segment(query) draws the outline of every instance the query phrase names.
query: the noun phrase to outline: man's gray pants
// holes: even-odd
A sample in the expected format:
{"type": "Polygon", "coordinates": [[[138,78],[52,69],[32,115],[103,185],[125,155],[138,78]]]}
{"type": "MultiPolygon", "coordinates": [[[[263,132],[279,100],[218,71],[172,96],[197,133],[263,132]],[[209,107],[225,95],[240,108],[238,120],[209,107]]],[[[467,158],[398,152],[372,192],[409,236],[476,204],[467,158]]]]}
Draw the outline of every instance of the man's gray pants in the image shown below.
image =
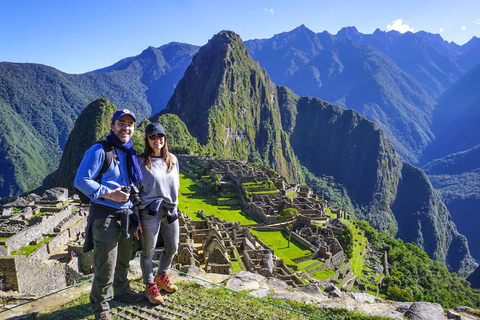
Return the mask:
{"type": "Polygon", "coordinates": [[[90,296],[90,300],[96,319],[103,313],[107,313],[109,309],[109,301],[115,296],[121,296],[129,293],[131,291],[127,277],[131,257],[133,248],[133,237],[126,239],[121,236],[121,229],[120,222],[114,218],[108,218],[104,219],[94,219],[92,226],[92,233],[94,244],[94,253],[95,273],[90,296]]]}

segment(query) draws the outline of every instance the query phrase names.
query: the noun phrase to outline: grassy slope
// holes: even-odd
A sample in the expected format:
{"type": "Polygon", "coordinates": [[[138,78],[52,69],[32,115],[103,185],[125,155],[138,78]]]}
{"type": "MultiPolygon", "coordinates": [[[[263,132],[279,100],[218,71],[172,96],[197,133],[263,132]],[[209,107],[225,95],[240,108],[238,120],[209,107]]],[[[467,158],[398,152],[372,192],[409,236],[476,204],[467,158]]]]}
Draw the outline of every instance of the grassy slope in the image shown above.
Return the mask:
{"type": "Polygon", "coordinates": [[[207,215],[213,215],[229,222],[238,222],[243,225],[255,224],[257,223],[253,218],[236,206],[219,206],[214,198],[208,197],[201,188],[197,186],[191,178],[182,173],[180,175],[180,186],[179,209],[196,221],[202,219],[196,214],[200,210],[204,211],[207,215]]]}

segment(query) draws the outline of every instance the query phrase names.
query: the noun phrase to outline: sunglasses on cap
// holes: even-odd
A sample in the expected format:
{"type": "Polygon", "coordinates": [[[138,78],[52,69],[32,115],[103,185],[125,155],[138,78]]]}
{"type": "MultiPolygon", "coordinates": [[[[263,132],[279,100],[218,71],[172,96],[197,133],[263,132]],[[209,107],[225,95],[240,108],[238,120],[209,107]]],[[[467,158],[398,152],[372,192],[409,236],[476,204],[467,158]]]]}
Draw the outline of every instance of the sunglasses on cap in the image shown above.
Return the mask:
{"type": "Polygon", "coordinates": [[[158,139],[156,138],[161,139],[162,137],[166,137],[164,135],[160,134],[155,134],[148,136],[148,139],[153,141],[154,140],[158,139]]]}

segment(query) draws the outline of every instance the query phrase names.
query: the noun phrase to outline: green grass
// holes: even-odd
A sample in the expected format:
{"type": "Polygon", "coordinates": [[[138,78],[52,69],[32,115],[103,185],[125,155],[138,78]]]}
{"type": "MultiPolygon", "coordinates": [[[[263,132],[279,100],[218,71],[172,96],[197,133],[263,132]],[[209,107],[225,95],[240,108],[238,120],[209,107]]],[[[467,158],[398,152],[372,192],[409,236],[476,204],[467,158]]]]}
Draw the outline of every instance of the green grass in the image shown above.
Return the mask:
{"type": "Polygon", "coordinates": [[[296,194],[296,192],[293,192],[288,194],[285,196],[290,198],[295,196],[296,194]]]}
{"type": "Polygon", "coordinates": [[[325,263],[323,262],[321,262],[317,259],[311,259],[297,264],[298,268],[302,270],[309,271],[312,269],[319,267],[325,263]],[[320,262],[314,266],[308,269],[306,268],[309,266],[318,262],[320,262]]]}
{"type": "Polygon", "coordinates": [[[180,172],[180,184],[179,209],[190,217],[195,220],[201,220],[197,213],[199,211],[203,211],[208,215],[213,215],[229,222],[238,222],[242,225],[256,224],[258,223],[253,217],[242,211],[239,206],[218,205],[216,199],[212,198],[205,194],[201,188],[197,186],[191,178],[180,172]]]}
{"type": "Polygon", "coordinates": [[[351,229],[353,236],[353,251],[352,255],[351,262],[352,269],[356,275],[365,280],[365,276],[362,274],[363,269],[367,269],[363,262],[363,257],[362,253],[365,252],[365,249],[368,244],[368,239],[363,235],[363,231],[355,227],[355,224],[349,221],[341,221],[344,222],[347,227],[347,228],[351,229]]]}
{"type": "Polygon", "coordinates": [[[232,265],[232,272],[235,273],[241,271],[242,271],[242,270],[238,261],[231,261],[232,265]]]}
{"type": "MultiPolygon", "coordinates": [[[[359,313],[338,308],[326,309],[321,309],[310,303],[300,302],[293,300],[266,298],[262,299],[254,298],[243,293],[238,293],[215,287],[210,288],[194,283],[179,282],[177,292],[168,296],[163,304],[165,308],[165,316],[169,318],[196,319],[216,319],[221,318],[226,320],[247,319],[294,319],[303,320],[311,319],[348,320],[372,320],[389,319],[373,316],[366,316],[359,313]],[[167,313],[169,310],[173,310],[173,314],[167,313]]],[[[89,303],[89,294],[85,294],[53,311],[37,315],[36,319],[44,320],[59,319],[71,319],[84,320],[93,318],[89,303]]],[[[146,319],[149,315],[158,316],[163,307],[153,309],[148,303],[125,304],[111,301],[111,312],[114,318],[117,314],[128,315],[133,319],[139,318],[140,313],[146,319]]],[[[143,287],[139,279],[130,283],[135,287],[143,287]]]]}
{"type": "Polygon", "coordinates": [[[309,250],[295,240],[291,240],[289,248],[288,245],[287,234],[283,231],[263,231],[251,230],[251,232],[267,245],[274,250],[274,254],[280,258],[288,265],[298,265],[291,260],[297,258],[302,257],[311,252],[309,250]]]}
{"type": "Polygon", "coordinates": [[[52,238],[53,237],[49,236],[39,243],[35,245],[28,245],[23,247],[18,250],[13,251],[12,250],[11,255],[22,255],[27,256],[42,245],[47,242],[51,240],[52,238]]]}
{"type": "Polygon", "coordinates": [[[336,218],[336,215],[332,213],[330,208],[326,208],[326,212],[327,216],[330,216],[332,218],[336,218]]]}
{"type": "Polygon", "coordinates": [[[268,190],[266,191],[261,191],[249,192],[252,194],[265,194],[276,193],[280,193],[280,191],[276,190],[268,190]]]}
{"type": "MultiPolygon", "coordinates": [[[[233,266],[232,265],[233,271],[234,273],[240,271],[245,271],[246,269],[242,261],[239,253],[236,247],[234,245],[234,252],[235,256],[237,259],[237,261],[235,262],[237,266],[233,266]],[[238,267],[238,270],[236,272],[235,269],[237,267],[238,267]]],[[[232,263],[233,265],[233,260],[232,263]]]]}
{"type": "Polygon", "coordinates": [[[321,270],[316,272],[310,275],[313,277],[317,279],[319,279],[324,280],[334,275],[335,273],[335,271],[328,269],[324,270],[321,270]]]}

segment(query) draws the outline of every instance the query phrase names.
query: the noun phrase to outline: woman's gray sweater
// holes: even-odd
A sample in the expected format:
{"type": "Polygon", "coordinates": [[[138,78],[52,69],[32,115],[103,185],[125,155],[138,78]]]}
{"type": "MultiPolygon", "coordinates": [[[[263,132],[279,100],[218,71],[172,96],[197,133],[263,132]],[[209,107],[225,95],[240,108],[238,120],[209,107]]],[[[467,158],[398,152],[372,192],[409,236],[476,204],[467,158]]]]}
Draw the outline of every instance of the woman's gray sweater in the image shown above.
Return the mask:
{"type": "Polygon", "coordinates": [[[171,154],[174,166],[171,172],[167,173],[167,166],[163,158],[151,158],[152,162],[152,166],[147,170],[144,165],[145,159],[140,157],[140,165],[143,176],[143,180],[139,184],[140,196],[142,200],[140,207],[142,209],[148,206],[152,201],[161,200],[171,204],[178,205],[178,192],[180,184],[179,179],[179,167],[177,158],[172,154],[171,154]]]}

